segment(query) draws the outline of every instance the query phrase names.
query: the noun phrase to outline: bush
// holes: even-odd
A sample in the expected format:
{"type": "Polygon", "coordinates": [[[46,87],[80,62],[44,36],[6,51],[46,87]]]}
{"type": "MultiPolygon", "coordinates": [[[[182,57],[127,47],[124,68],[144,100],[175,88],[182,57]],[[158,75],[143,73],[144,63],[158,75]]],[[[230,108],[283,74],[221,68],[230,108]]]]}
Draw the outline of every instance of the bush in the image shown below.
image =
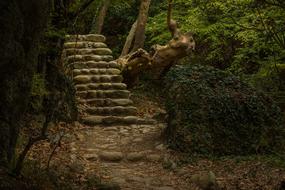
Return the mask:
{"type": "Polygon", "coordinates": [[[169,141],[171,147],[190,153],[221,155],[245,155],[255,153],[267,153],[273,151],[277,151],[284,146],[285,132],[283,124],[281,111],[272,100],[262,92],[256,90],[230,73],[212,68],[213,67],[198,65],[188,65],[177,67],[171,70],[166,77],[166,82],[168,91],[166,108],[169,115],[168,126],[166,130],[166,135],[169,141]]]}

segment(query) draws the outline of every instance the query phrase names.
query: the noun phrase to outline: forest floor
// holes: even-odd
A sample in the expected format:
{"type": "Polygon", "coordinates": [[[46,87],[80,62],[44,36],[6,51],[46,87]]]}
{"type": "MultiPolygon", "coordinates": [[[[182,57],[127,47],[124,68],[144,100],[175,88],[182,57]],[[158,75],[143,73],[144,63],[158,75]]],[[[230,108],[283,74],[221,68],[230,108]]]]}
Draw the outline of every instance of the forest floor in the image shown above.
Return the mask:
{"type": "MultiPolygon", "coordinates": [[[[54,171],[58,172],[57,177],[60,182],[57,182],[57,186],[65,185],[65,188],[57,188],[60,189],[103,189],[144,190],[194,190],[199,188],[190,181],[192,175],[211,171],[215,174],[218,183],[221,189],[232,190],[270,190],[277,189],[278,184],[285,180],[285,169],[284,164],[274,157],[266,156],[236,157],[229,157],[216,159],[212,158],[198,158],[187,156],[169,149],[163,140],[163,130],[166,126],[165,122],[152,125],[140,125],[122,126],[102,127],[98,126],[94,127],[89,127],[76,123],[68,132],[62,140],[61,145],[55,152],[50,164],[50,171],[54,171]]],[[[146,116],[150,117],[155,114],[157,110],[162,111],[163,107],[156,103],[146,96],[136,96],[136,93],[133,97],[135,104],[138,108],[140,117],[146,116]]],[[[29,160],[42,160],[39,167],[45,168],[52,148],[49,142],[44,142],[39,144],[33,149],[29,155],[29,160]]],[[[42,189],[52,189],[48,181],[52,181],[51,172],[49,172],[49,180],[38,177],[37,182],[41,184],[42,189]]],[[[26,175],[37,175],[34,170],[26,172],[26,175]]]]}

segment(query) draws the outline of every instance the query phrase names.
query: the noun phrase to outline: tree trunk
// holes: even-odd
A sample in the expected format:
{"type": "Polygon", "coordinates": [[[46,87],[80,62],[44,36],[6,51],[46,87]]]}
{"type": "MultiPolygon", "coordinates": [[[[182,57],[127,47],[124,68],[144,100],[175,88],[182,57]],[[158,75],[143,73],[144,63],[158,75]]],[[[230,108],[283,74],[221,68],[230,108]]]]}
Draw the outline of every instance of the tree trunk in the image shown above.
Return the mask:
{"type": "Polygon", "coordinates": [[[105,18],[109,7],[111,2],[111,0],[104,0],[103,4],[100,10],[99,14],[97,18],[94,26],[92,27],[91,32],[91,33],[100,34],[101,34],[103,27],[105,18]]]}
{"type": "Polygon", "coordinates": [[[0,68],[1,72],[0,79],[0,157],[0,164],[9,165],[13,160],[19,132],[22,122],[24,114],[29,107],[30,95],[33,75],[36,68],[37,59],[39,54],[39,43],[45,29],[49,13],[48,8],[49,3],[48,0],[12,0],[6,1],[0,0],[0,52],[2,52],[0,59],[0,68]]]}
{"type": "Polygon", "coordinates": [[[139,48],[143,48],[145,39],[145,29],[148,17],[149,5],[150,7],[151,0],[141,0],[141,2],[139,14],[137,22],[137,29],[135,35],[134,44],[134,48],[133,46],[132,52],[134,52],[138,50],[139,48]]]}
{"type": "Polygon", "coordinates": [[[137,27],[137,19],[132,26],[130,31],[126,39],[125,45],[124,46],[120,57],[127,55],[129,52],[134,38],[137,27]]]}

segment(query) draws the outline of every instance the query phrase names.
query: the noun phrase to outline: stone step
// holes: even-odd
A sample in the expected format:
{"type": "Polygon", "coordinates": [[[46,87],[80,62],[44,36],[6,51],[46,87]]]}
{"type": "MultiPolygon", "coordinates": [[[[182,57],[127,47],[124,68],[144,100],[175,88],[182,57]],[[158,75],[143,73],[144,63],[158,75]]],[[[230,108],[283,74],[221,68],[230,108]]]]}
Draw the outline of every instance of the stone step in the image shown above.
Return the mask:
{"type": "Polygon", "coordinates": [[[71,69],[82,69],[99,68],[115,68],[120,69],[120,65],[118,64],[116,63],[118,62],[112,61],[108,62],[104,61],[98,61],[100,62],[92,61],[88,61],[86,62],[77,62],[71,63],[66,65],[66,67],[69,67],[71,69]]]}
{"type": "Polygon", "coordinates": [[[74,76],[73,80],[75,84],[85,84],[94,82],[95,83],[121,83],[123,81],[123,77],[120,75],[79,75],[75,77],[74,76]]]}
{"type": "Polygon", "coordinates": [[[91,54],[96,55],[112,55],[112,51],[108,48],[85,48],[79,49],[75,48],[71,48],[69,49],[65,49],[65,53],[67,56],[74,55],[93,55],[91,54]]]}
{"type": "Polygon", "coordinates": [[[97,42],[105,42],[106,40],[105,36],[97,34],[88,34],[86,35],[66,35],[65,37],[65,41],[68,42],[86,41],[97,42]]]}
{"type": "Polygon", "coordinates": [[[100,124],[107,125],[113,125],[130,124],[136,124],[138,120],[138,117],[134,116],[118,117],[120,116],[88,116],[83,118],[82,117],[82,122],[87,125],[96,125],[100,124]]]}
{"type": "Polygon", "coordinates": [[[80,49],[83,48],[107,48],[107,45],[105,43],[101,42],[85,42],[79,41],[77,42],[68,42],[64,43],[64,47],[65,49],[76,48],[80,49]]]}
{"type": "Polygon", "coordinates": [[[90,69],[74,69],[73,72],[73,76],[82,75],[82,74],[87,75],[118,75],[122,72],[118,69],[114,68],[104,68],[98,69],[92,68],[90,69]]]}
{"type": "Polygon", "coordinates": [[[86,99],[88,100],[82,99],[81,99],[77,101],[81,104],[86,104],[92,106],[96,106],[100,107],[104,106],[108,107],[115,106],[129,106],[133,104],[133,101],[129,99],[114,99],[106,98],[104,99],[86,99]]]}
{"type": "Polygon", "coordinates": [[[113,60],[113,56],[109,55],[70,55],[72,56],[67,56],[66,58],[67,64],[73,63],[76,62],[82,62],[93,61],[97,62],[102,61],[111,61],[113,60]]]}
{"type": "Polygon", "coordinates": [[[127,86],[126,84],[122,83],[90,83],[88,84],[79,84],[75,85],[75,87],[76,91],[80,91],[95,90],[126,90],[127,86]]]}
{"type": "Polygon", "coordinates": [[[107,106],[105,107],[116,106],[129,106],[133,104],[133,101],[129,99],[113,99],[107,98],[103,99],[99,99],[93,98],[95,99],[86,99],[88,100],[81,99],[77,101],[81,104],[86,104],[92,106],[96,106],[100,107],[107,106]]]}
{"type": "Polygon", "coordinates": [[[97,99],[106,98],[121,99],[125,99],[129,98],[130,94],[131,93],[127,90],[91,90],[87,91],[82,91],[76,92],[76,96],[81,98],[88,99],[97,99]]]}
{"type": "Polygon", "coordinates": [[[135,116],[137,113],[137,108],[132,106],[125,107],[123,106],[116,106],[114,107],[90,107],[86,109],[86,112],[90,114],[90,115],[105,116],[111,115],[116,116],[135,116]]]}
{"type": "Polygon", "coordinates": [[[81,122],[87,125],[93,126],[100,125],[106,125],[104,126],[113,125],[122,125],[141,124],[151,124],[151,125],[155,123],[155,121],[153,120],[147,119],[149,120],[142,119],[136,116],[127,116],[123,117],[117,116],[85,116],[81,118],[81,122]]]}

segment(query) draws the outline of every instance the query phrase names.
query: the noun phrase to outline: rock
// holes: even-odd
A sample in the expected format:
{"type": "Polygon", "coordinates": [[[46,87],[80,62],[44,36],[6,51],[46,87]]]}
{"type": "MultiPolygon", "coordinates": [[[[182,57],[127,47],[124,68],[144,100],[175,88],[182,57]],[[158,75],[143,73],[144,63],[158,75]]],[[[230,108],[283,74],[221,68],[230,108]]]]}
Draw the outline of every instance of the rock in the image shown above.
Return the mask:
{"type": "Polygon", "coordinates": [[[105,42],[106,39],[105,36],[97,34],[90,34],[86,35],[67,35],[65,36],[65,40],[68,42],[75,42],[79,43],[81,41],[85,42],[83,41],[99,42],[105,42]]]}
{"type": "Polygon", "coordinates": [[[161,156],[156,154],[152,154],[147,156],[147,160],[154,162],[162,161],[161,160],[161,156]]]}
{"type": "Polygon", "coordinates": [[[88,86],[86,85],[75,85],[76,90],[79,91],[87,91],[88,90],[88,86]]]}
{"type": "Polygon", "coordinates": [[[163,168],[172,170],[176,170],[177,168],[177,164],[175,162],[170,159],[166,157],[164,157],[162,165],[163,165],[163,168]]]}
{"type": "Polygon", "coordinates": [[[145,125],[151,125],[156,124],[156,121],[154,119],[148,118],[141,118],[138,120],[138,124],[145,125]]]}
{"type": "Polygon", "coordinates": [[[116,177],[111,180],[115,182],[115,183],[122,184],[126,183],[126,179],[120,177],[116,177]]]}
{"type": "Polygon", "coordinates": [[[75,135],[77,135],[76,139],[79,141],[83,141],[84,139],[84,135],[79,133],[77,134],[75,135]]]}
{"type": "Polygon", "coordinates": [[[131,144],[131,138],[129,137],[125,137],[123,138],[122,138],[120,143],[122,144],[120,145],[125,145],[123,146],[131,144]]]}
{"type": "Polygon", "coordinates": [[[149,133],[151,130],[148,128],[144,128],[140,130],[142,131],[141,132],[144,134],[149,133]]]}
{"type": "Polygon", "coordinates": [[[123,154],[120,152],[103,152],[99,153],[99,158],[104,161],[109,161],[118,162],[122,160],[123,158],[123,154]]]}
{"type": "Polygon", "coordinates": [[[109,125],[114,124],[125,124],[132,123],[136,122],[137,118],[135,116],[119,117],[114,116],[110,116],[105,118],[102,120],[102,123],[109,125]]]}
{"type": "Polygon", "coordinates": [[[104,55],[106,56],[102,56],[102,60],[105,61],[112,61],[113,60],[113,56],[111,55],[104,55]]]}
{"type": "Polygon", "coordinates": [[[96,154],[85,154],[84,157],[89,161],[97,161],[98,159],[98,155],[96,154]]]}
{"type": "Polygon", "coordinates": [[[77,98],[86,98],[87,94],[87,91],[77,91],[76,94],[77,98]]]}
{"type": "Polygon", "coordinates": [[[127,99],[112,99],[114,100],[110,100],[110,104],[111,103],[115,105],[122,106],[127,106],[133,103],[131,100],[127,99]]]}
{"type": "Polygon", "coordinates": [[[134,142],[142,142],[144,140],[141,138],[137,138],[132,141],[134,142]]]}
{"type": "Polygon", "coordinates": [[[133,162],[141,160],[144,158],[144,153],[140,152],[132,152],[134,153],[129,153],[126,158],[128,161],[133,161],[133,162]]]}
{"type": "Polygon", "coordinates": [[[73,75],[76,76],[81,74],[81,70],[79,69],[74,69],[73,71],[73,75]]]}
{"type": "Polygon", "coordinates": [[[151,117],[153,119],[161,122],[165,122],[167,117],[167,112],[165,110],[161,109],[160,109],[158,110],[157,110],[155,114],[151,117]]]}
{"type": "Polygon", "coordinates": [[[195,175],[191,176],[190,181],[200,188],[200,189],[205,190],[218,190],[219,188],[216,179],[215,174],[211,171],[207,172],[202,172],[198,174],[193,174],[195,175]]]}
{"type": "Polygon", "coordinates": [[[134,181],[137,182],[145,183],[145,178],[136,176],[131,176],[133,177],[129,177],[127,180],[127,181],[132,182],[134,181]]]}
{"type": "Polygon", "coordinates": [[[108,48],[96,48],[94,51],[95,54],[100,55],[111,55],[112,53],[112,51],[108,48]]]}
{"type": "Polygon", "coordinates": [[[107,131],[116,132],[118,129],[118,127],[106,127],[108,128],[104,128],[103,131],[107,131]]]}
{"type": "Polygon", "coordinates": [[[89,76],[85,75],[80,75],[75,77],[74,78],[74,82],[77,83],[88,83],[92,80],[91,79],[89,76]]]}
{"type": "Polygon", "coordinates": [[[89,116],[82,118],[82,122],[85,124],[90,125],[94,125],[102,123],[102,121],[103,117],[99,116],[89,116]]]}
{"type": "Polygon", "coordinates": [[[105,36],[96,34],[87,34],[89,35],[85,35],[85,39],[88,41],[97,42],[105,42],[106,39],[105,36]]]}
{"type": "Polygon", "coordinates": [[[67,49],[72,48],[105,48],[108,46],[105,43],[101,42],[66,42],[68,43],[64,43],[64,47],[67,49]]]}
{"type": "Polygon", "coordinates": [[[97,144],[98,148],[103,149],[108,149],[109,147],[115,145],[113,144],[101,144],[103,145],[98,145],[97,144]]]}
{"type": "Polygon", "coordinates": [[[158,145],[155,147],[156,149],[161,151],[165,149],[164,145],[163,144],[159,144],[161,145],[158,145]]]}
{"type": "Polygon", "coordinates": [[[128,136],[130,134],[128,130],[124,129],[120,129],[120,132],[118,132],[122,135],[124,135],[128,136]]]}
{"type": "Polygon", "coordinates": [[[176,171],[177,175],[181,177],[189,174],[189,171],[187,169],[183,168],[180,169],[176,171]]]}

